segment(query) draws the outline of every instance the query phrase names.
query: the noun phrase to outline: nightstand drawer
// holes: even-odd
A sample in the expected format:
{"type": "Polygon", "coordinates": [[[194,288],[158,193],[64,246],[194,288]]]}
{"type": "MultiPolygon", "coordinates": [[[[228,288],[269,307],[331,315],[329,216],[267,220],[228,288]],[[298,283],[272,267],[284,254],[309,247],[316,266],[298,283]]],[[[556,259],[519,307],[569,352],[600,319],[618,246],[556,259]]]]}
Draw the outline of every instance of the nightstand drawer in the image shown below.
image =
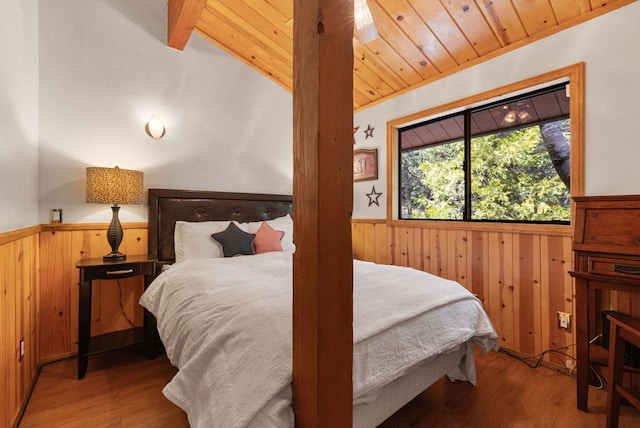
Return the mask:
{"type": "Polygon", "coordinates": [[[616,277],[639,279],[640,277],[640,260],[636,259],[613,258],[601,257],[588,257],[588,272],[594,274],[604,275],[612,277],[616,277]]]}
{"type": "Polygon", "coordinates": [[[130,264],[125,263],[112,266],[93,266],[85,268],[85,274],[95,279],[116,279],[139,275],[143,275],[143,269],[141,263],[132,263],[130,264]]]}
{"type": "Polygon", "coordinates": [[[112,262],[104,262],[100,259],[82,259],[75,265],[80,269],[81,281],[90,281],[96,279],[104,280],[109,279],[117,279],[131,277],[141,275],[155,277],[155,267],[156,261],[146,256],[129,256],[126,261],[112,262]]]}

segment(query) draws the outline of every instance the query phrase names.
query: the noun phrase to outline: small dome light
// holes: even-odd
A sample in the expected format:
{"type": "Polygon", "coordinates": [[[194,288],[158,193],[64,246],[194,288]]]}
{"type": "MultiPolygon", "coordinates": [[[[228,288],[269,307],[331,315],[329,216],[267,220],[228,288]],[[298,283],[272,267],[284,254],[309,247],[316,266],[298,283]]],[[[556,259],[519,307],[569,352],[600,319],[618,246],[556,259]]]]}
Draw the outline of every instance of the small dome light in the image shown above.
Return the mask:
{"type": "Polygon", "coordinates": [[[145,130],[148,135],[155,139],[161,138],[166,134],[166,130],[162,121],[160,117],[154,114],[145,126],[145,130]]]}

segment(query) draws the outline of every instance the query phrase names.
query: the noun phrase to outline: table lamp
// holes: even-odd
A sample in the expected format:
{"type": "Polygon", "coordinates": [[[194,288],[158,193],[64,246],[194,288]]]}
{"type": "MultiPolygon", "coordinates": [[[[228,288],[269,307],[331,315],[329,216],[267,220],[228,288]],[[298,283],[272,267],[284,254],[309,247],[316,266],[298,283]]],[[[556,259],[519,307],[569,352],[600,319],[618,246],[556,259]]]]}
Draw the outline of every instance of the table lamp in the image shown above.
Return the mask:
{"type": "Polygon", "coordinates": [[[103,257],[103,261],[120,261],[126,259],[126,255],[118,251],[119,246],[123,237],[123,230],[118,217],[119,204],[141,204],[143,196],[143,173],[139,171],[121,169],[116,166],[115,168],[91,167],[86,167],[86,203],[93,203],[112,204],[113,216],[107,232],[107,239],[112,251],[103,257]]]}

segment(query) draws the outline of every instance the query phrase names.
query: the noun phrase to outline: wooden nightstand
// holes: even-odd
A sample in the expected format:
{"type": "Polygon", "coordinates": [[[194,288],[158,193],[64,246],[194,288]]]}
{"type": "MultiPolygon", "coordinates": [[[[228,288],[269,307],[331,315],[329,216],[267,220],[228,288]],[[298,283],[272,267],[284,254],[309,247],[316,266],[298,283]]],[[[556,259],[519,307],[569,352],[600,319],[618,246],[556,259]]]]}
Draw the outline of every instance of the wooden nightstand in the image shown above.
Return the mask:
{"type": "Polygon", "coordinates": [[[156,260],[148,255],[141,256],[127,256],[126,260],[114,262],[103,261],[103,258],[81,259],[76,264],[80,274],[79,291],[78,344],[78,379],[84,378],[87,370],[88,356],[138,345],[145,343],[148,357],[152,359],[155,355],[156,336],[155,331],[156,327],[155,318],[148,311],[144,310],[144,327],[132,328],[91,337],[92,281],[127,278],[139,275],[144,275],[144,285],[145,291],[156,276],[156,260]]]}

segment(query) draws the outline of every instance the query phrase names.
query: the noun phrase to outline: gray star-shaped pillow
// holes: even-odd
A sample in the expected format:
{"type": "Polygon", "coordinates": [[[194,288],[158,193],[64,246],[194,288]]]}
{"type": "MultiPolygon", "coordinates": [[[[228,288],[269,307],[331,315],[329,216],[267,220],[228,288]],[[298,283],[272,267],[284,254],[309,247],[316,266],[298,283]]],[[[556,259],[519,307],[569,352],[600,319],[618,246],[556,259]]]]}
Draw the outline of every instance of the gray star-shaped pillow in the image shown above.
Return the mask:
{"type": "Polygon", "coordinates": [[[253,245],[255,238],[255,234],[245,232],[238,227],[234,222],[230,222],[226,229],[224,231],[213,234],[210,236],[222,245],[224,257],[232,257],[238,255],[254,255],[255,253],[253,245]]]}

